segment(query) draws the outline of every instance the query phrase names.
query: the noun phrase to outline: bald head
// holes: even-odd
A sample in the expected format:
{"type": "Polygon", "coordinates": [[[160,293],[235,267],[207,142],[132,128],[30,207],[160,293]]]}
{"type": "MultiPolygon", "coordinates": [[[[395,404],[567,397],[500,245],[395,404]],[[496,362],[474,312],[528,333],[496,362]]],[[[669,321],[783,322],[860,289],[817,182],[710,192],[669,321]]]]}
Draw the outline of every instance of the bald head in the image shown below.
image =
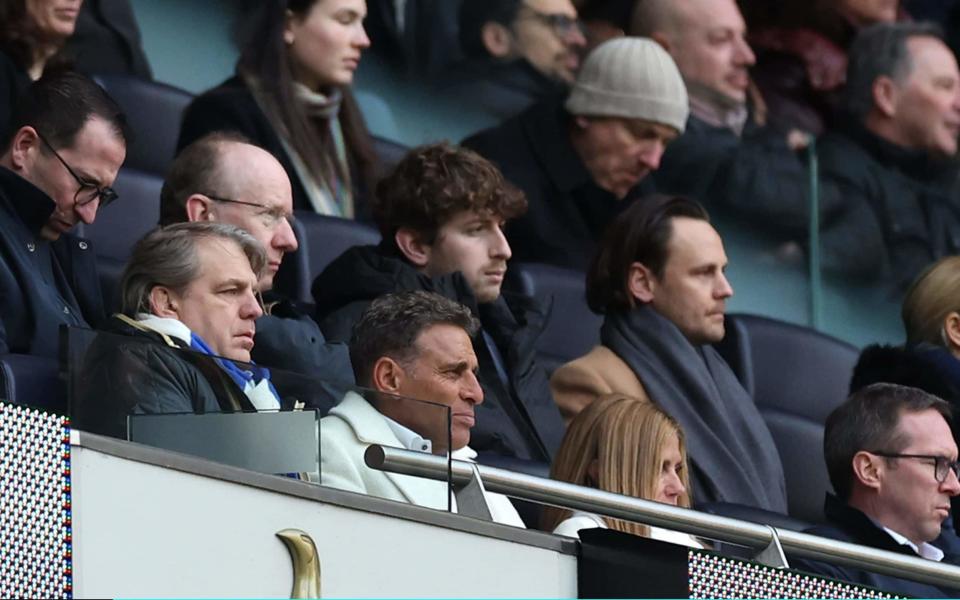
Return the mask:
{"type": "Polygon", "coordinates": [[[270,289],[285,253],[294,251],[299,247],[291,225],[293,209],[291,184],[286,171],[273,155],[234,134],[215,133],[198,140],[184,149],[175,160],[161,191],[161,226],[179,222],[210,221],[224,222],[244,229],[260,242],[266,250],[268,262],[260,281],[260,291],[270,289]]]}
{"type": "Polygon", "coordinates": [[[746,25],[735,0],[638,0],[631,19],[631,35],[650,37],[658,42],[671,54],[687,84],[690,95],[721,110],[743,106],[746,101],[746,91],[749,84],[748,68],[755,63],[755,58],[745,39],[746,25]]]}

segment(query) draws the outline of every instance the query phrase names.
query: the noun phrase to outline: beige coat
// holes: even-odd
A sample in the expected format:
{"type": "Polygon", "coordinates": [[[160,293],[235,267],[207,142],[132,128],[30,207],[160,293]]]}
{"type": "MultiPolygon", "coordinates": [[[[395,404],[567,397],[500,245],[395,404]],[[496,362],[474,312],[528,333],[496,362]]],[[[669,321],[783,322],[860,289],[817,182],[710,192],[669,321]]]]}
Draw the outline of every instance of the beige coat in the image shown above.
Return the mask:
{"type": "Polygon", "coordinates": [[[596,347],[587,354],[557,369],[550,380],[552,393],[564,419],[567,424],[584,408],[596,398],[609,394],[623,394],[643,400],[650,400],[642,384],[631,368],[610,349],[601,345],[596,347]]]}

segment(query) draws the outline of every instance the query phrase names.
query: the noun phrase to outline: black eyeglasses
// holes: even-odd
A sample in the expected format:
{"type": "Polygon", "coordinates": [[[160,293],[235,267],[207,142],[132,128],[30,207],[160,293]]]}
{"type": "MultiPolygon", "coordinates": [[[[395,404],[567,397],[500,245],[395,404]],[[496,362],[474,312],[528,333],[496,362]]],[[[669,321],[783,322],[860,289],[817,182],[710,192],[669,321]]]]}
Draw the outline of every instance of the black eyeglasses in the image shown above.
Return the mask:
{"type": "Polygon", "coordinates": [[[75,194],[74,201],[80,206],[88,204],[99,198],[100,200],[100,209],[108,205],[118,199],[119,195],[111,187],[107,186],[101,187],[94,183],[80,177],[59,154],[47,140],[44,136],[37,131],[37,135],[43,143],[54,155],[76,181],[80,186],[75,194]]]}
{"type": "Polygon", "coordinates": [[[585,29],[582,22],[578,19],[562,13],[546,13],[538,11],[528,6],[524,6],[530,16],[551,27],[558,36],[562,38],[566,38],[576,33],[581,35],[585,35],[585,29]]]}
{"type": "Polygon", "coordinates": [[[952,461],[943,456],[937,455],[905,454],[874,451],[872,454],[888,458],[920,459],[934,461],[934,472],[936,480],[940,483],[945,482],[951,470],[957,478],[960,479],[960,462],[956,461],[952,461]]]}
{"type": "Polygon", "coordinates": [[[264,216],[268,217],[269,221],[266,226],[273,228],[277,226],[285,220],[293,227],[294,216],[285,213],[282,208],[268,206],[264,204],[246,201],[242,201],[208,194],[202,194],[207,197],[217,202],[229,203],[254,207],[262,209],[264,216]]]}

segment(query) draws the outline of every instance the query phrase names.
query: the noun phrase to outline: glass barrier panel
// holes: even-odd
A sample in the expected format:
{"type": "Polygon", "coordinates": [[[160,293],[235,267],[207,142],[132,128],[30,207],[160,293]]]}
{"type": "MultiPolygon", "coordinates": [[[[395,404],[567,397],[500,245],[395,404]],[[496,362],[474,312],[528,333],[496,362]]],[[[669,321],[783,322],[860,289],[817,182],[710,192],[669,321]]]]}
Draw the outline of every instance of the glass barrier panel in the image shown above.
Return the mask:
{"type": "MultiPolygon", "coordinates": [[[[142,443],[264,473],[298,476],[313,483],[443,510],[450,510],[452,498],[449,482],[449,453],[452,446],[450,409],[446,405],[385,394],[353,385],[277,369],[268,369],[169,345],[159,336],[130,336],[70,327],[65,336],[64,355],[70,417],[76,429],[142,443]],[[427,480],[369,469],[364,462],[364,450],[372,443],[434,454],[448,460],[445,481],[427,480]]],[[[466,439],[462,429],[473,425],[460,419],[457,439],[466,439]]]]}

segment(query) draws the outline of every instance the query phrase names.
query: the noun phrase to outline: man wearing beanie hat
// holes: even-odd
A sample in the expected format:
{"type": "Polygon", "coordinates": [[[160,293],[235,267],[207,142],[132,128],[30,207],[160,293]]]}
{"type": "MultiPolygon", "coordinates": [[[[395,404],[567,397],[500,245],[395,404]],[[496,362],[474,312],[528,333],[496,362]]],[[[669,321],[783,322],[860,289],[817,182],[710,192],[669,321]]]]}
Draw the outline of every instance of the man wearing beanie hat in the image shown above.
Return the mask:
{"type": "Polygon", "coordinates": [[[566,101],[542,102],[499,126],[472,136],[463,143],[499,165],[505,177],[525,192],[530,207],[526,215],[510,223],[507,232],[515,260],[543,262],[584,270],[593,255],[594,245],[608,222],[623,208],[625,199],[640,196],[644,178],[658,167],[666,145],[684,131],[688,115],[688,96],[679,70],[666,51],[650,39],[624,37],[600,44],[587,58],[566,101]]]}
{"type": "Polygon", "coordinates": [[[784,240],[797,239],[792,234],[806,235],[808,224],[805,201],[797,206],[785,206],[785,199],[795,195],[789,187],[806,180],[805,167],[794,151],[805,143],[797,131],[790,134],[763,125],[760,96],[750,94],[749,69],[756,59],[746,40],[746,25],[735,0],[637,0],[631,23],[631,34],[649,37],[661,44],[675,60],[690,93],[690,115],[685,132],[664,155],[661,168],[650,180],[658,192],[692,196],[719,214],[735,213],[741,222],[752,221],[768,232],[774,227],[783,227],[791,232],[784,240]]]}

